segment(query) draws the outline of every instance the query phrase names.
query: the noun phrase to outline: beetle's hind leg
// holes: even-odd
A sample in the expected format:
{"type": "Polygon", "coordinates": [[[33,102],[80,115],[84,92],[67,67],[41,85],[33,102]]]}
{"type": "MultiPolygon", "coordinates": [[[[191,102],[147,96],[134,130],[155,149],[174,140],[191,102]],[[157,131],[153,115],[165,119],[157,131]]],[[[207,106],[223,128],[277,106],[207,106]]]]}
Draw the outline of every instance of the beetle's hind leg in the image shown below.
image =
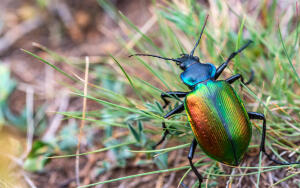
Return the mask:
{"type": "Polygon", "coordinates": [[[201,188],[201,184],[203,180],[203,178],[200,173],[199,173],[197,169],[194,165],[192,161],[192,160],[194,156],[195,151],[197,144],[197,142],[195,138],[194,138],[191,144],[188,156],[188,158],[191,168],[192,169],[194,173],[197,177],[199,181],[199,188],[201,188]]]}
{"type": "Polygon", "coordinates": [[[173,91],[167,91],[169,92],[165,92],[161,93],[161,97],[165,104],[164,103],[163,108],[166,108],[169,103],[170,103],[169,100],[165,99],[168,98],[172,98],[170,97],[178,98],[182,98],[186,96],[189,92],[173,91]]]}
{"type": "Polygon", "coordinates": [[[263,120],[263,121],[262,138],[260,146],[260,151],[264,153],[267,157],[270,160],[276,163],[277,164],[282,165],[299,164],[300,164],[300,162],[284,162],[276,160],[269,154],[266,152],[265,147],[266,130],[266,120],[264,114],[253,112],[248,112],[248,115],[250,119],[254,119],[263,120]]]}
{"type": "Polygon", "coordinates": [[[241,74],[237,74],[230,77],[231,78],[226,79],[226,83],[227,82],[230,84],[234,83],[236,80],[241,79],[241,82],[246,85],[250,84],[253,80],[254,78],[254,72],[255,71],[251,70],[251,74],[249,79],[246,83],[244,80],[243,76],[241,74]]]}
{"type": "MultiPolygon", "coordinates": [[[[180,113],[184,110],[184,104],[182,104],[178,106],[169,112],[164,116],[165,119],[171,116],[172,115],[180,113]]],[[[158,143],[153,146],[151,147],[154,149],[163,142],[166,138],[166,137],[169,133],[165,124],[165,122],[162,122],[162,127],[164,130],[164,132],[162,138],[161,137],[160,141],[156,142],[158,143]]]]}

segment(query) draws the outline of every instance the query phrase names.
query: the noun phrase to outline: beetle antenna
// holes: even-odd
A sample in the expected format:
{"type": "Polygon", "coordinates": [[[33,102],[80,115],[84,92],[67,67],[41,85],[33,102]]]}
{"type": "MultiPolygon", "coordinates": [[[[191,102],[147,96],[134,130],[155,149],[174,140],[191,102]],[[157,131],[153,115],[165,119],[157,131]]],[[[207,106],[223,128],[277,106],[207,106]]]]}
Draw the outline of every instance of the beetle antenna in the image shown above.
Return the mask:
{"type": "Polygon", "coordinates": [[[203,26],[201,30],[200,36],[199,37],[195,45],[190,54],[190,56],[193,56],[195,50],[199,43],[201,38],[204,31],[205,25],[206,27],[207,20],[209,16],[210,15],[207,15],[203,26]]]}
{"type": "Polygon", "coordinates": [[[162,59],[167,60],[176,61],[174,62],[182,63],[182,62],[176,59],[168,58],[155,55],[149,54],[132,54],[134,55],[130,55],[129,57],[136,56],[148,56],[162,59]]]}

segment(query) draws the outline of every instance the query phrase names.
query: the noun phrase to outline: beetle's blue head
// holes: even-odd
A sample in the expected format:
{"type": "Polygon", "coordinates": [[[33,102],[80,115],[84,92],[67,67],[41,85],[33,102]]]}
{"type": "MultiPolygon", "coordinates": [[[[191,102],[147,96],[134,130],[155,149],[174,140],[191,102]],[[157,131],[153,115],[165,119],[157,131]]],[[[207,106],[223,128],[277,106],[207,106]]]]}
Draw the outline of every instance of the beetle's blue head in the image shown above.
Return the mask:
{"type": "Polygon", "coordinates": [[[199,37],[194,47],[190,53],[191,54],[182,54],[181,57],[177,58],[176,59],[163,57],[149,54],[135,54],[128,57],[135,56],[149,56],[159,58],[161,59],[174,61],[184,72],[182,72],[180,76],[182,81],[188,86],[192,88],[197,84],[204,81],[208,80],[214,77],[216,72],[216,68],[214,65],[207,63],[202,63],[199,61],[199,57],[195,56],[194,57],[194,52],[199,43],[203,33],[208,17],[209,16],[207,16],[199,37]]]}
{"type": "Polygon", "coordinates": [[[199,63],[200,63],[199,58],[200,57],[195,56],[191,56],[188,54],[182,54],[181,57],[176,59],[177,60],[176,63],[180,68],[184,71],[189,67],[194,64],[199,63]]]}
{"type": "Polygon", "coordinates": [[[209,16],[207,16],[199,37],[194,47],[190,53],[191,54],[184,54],[179,58],[175,59],[177,65],[185,72],[182,72],[180,76],[182,81],[188,86],[192,88],[197,84],[204,81],[208,80],[214,77],[215,76],[216,68],[214,65],[207,63],[205,64],[200,62],[198,57],[194,56],[194,52],[199,43],[203,33],[208,17],[209,16]]]}
{"type": "Polygon", "coordinates": [[[191,56],[187,54],[183,54],[181,57],[176,59],[176,63],[183,71],[180,76],[181,80],[188,86],[192,88],[197,84],[204,81],[214,78],[216,72],[216,68],[213,64],[207,63],[202,63],[200,62],[198,57],[196,56],[191,56]]]}

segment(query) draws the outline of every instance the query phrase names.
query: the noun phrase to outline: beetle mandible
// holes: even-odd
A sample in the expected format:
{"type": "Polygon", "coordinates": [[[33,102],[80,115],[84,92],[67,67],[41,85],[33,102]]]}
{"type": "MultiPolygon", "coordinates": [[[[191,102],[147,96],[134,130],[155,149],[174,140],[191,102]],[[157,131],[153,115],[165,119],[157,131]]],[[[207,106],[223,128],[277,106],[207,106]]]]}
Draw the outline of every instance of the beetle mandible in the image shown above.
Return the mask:
{"type": "MultiPolygon", "coordinates": [[[[161,94],[161,97],[165,104],[164,109],[170,102],[166,99],[171,97],[184,98],[184,102],[176,107],[165,115],[164,118],[168,118],[173,115],[180,113],[185,110],[187,114],[190,125],[194,134],[194,138],[190,147],[188,158],[191,168],[199,180],[199,188],[200,188],[203,178],[194,165],[192,161],[195,151],[197,143],[209,157],[219,162],[232,166],[238,166],[247,150],[252,136],[252,129],[250,119],[257,119],[263,121],[262,136],[260,146],[260,151],[266,155],[268,159],[279,165],[300,164],[300,162],[282,162],[274,159],[265,149],[266,125],[266,119],[264,114],[255,112],[247,112],[242,101],[234,89],[229,85],[239,79],[246,85],[252,82],[254,74],[252,70],[250,80],[245,83],[242,74],[236,74],[225,80],[217,80],[220,75],[234,57],[250,45],[253,42],[250,40],[239,49],[231,54],[224,63],[217,68],[212,63],[201,63],[198,56],[194,56],[194,52],[199,43],[206,25],[208,17],[207,16],[198,39],[190,54],[182,54],[181,57],[173,59],[149,54],[136,54],[129,56],[148,56],[174,61],[183,71],[180,76],[182,82],[188,86],[191,90],[190,92],[173,91],[169,91],[161,94]]],[[[161,144],[169,133],[164,121],[161,126],[165,131],[160,141],[154,147],[154,148],[161,144]]]]}

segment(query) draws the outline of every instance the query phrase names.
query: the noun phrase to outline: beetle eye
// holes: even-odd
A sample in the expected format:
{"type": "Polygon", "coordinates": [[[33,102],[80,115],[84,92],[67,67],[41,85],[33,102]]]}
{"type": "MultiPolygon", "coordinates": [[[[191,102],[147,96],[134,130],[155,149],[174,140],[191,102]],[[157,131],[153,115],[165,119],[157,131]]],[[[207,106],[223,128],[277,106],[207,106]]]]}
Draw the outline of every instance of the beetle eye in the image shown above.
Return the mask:
{"type": "Polygon", "coordinates": [[[199,57],[195,56],[194,57],[197,62],[199,62],[199,57]]]}
{"type": "Polygon", "coordinates": [[[180,66],[181,69],[184,69],[185,65],[184,67],[184,63],[181,63],[180,66]]]}

